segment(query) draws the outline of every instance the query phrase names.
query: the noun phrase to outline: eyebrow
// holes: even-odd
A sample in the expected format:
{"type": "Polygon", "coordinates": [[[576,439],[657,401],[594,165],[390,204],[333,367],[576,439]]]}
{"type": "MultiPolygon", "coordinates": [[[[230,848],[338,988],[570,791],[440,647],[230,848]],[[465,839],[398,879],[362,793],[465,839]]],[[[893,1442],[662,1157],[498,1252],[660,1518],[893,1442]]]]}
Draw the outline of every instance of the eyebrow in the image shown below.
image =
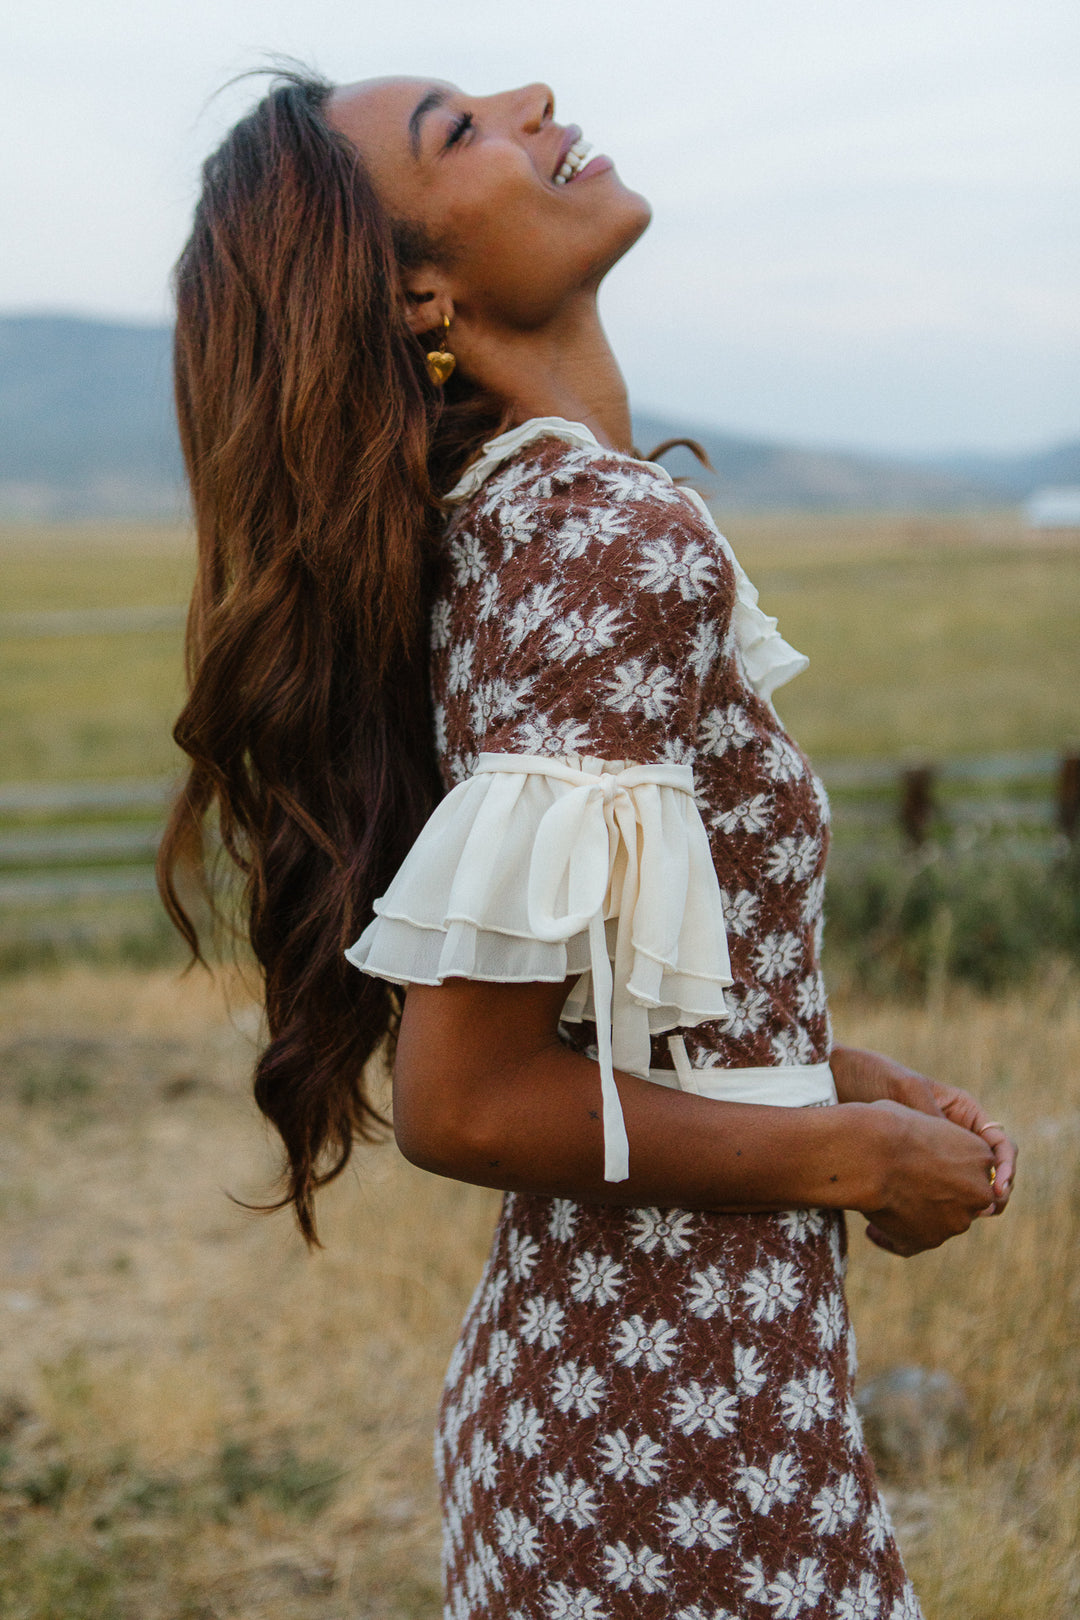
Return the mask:
{"type": "Polygon", "coordinates": [[[446,93],[439,89],[432,89],[424,95],[409,117],[408,125],[410,146],[414,159],[420,160],[420,127],[423,119],[431,111],[444,104],[448,99],[446,93]]]}

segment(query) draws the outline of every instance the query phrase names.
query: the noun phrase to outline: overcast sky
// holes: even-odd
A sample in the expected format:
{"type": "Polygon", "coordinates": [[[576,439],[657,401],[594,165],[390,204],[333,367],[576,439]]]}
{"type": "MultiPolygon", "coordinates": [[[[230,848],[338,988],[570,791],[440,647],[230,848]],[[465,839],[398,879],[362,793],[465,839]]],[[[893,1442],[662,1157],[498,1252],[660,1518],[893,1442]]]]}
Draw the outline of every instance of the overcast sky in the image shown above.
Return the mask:
{"type": "Polygon", "coordinates": [[[337,80],[399,72],[450,79],[478,94],[541,78],[555,88],[557,119],[573,122],[655,206],[652,229],[607,281],[602,307],[636,405],[754,435],[900,451],[1031,448],[1080,435],[1080,6],[1072,0],[620,0],[537,5],[491,0],[55,0],[45,6],[5,0],[0,88],[0,311],[63,310],[151,320],[168,317],[167,274],[186,233],[200,160],[254,94],[249,86],[208,101],[224,80],[274,52],[293,53],[337,80]]]}

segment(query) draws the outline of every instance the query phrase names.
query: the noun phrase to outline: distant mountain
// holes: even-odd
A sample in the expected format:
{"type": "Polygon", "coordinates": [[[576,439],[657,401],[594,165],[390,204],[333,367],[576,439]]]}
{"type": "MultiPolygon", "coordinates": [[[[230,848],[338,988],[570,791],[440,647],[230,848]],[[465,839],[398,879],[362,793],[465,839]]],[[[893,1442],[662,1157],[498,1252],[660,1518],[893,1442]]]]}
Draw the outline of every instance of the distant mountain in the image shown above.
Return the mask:
{"type": "MultiPolygon", "coordinates": [[[[0,317],[0,518],[35,518],[173,516],[185,510],[182,472],[172,412],[169,328],[40,315],[0,317]]],[[[1045,483],[1080,483],[1080,442],[1028,457],[969,457],[919,461],[796,447],[725,433],[689,420],[678,422],[646,413],[634,418],[636,442],[645,454],[663,439],[686,435],[699,440],[711,459],[716,475],[699,479],[702,488],[729,508],[850,509],[942,509],[1014,503],[1045,483]]],[[[680,450],[666,461],[673,473],[701,473],[693,459],[680,450]]]]}
{"type": "Polygon", "coordinates": [[[1003,457],[967,456],[943,458],[936,463],[943,471],[974,480],[986,489],[998,492],[1006,500],[1022,500],[1034,490],[1046,486],[1080,486],[1080,440],[1063,444],[1042,452],[1023,456],[1003,457]]]}
{"type": "Polygon", "coordinates": [[[706,496],[731,509],[866,510],[943,510],[1003,504],[1011,493],[963,469],[859,453],[797,447],[721,433],[708,427],[640,414],[634,419],[635,441],[644,454],[670,436],[696,439],[708,456],[714,470],[710,476],[688,451],[672,451],[663,459],[673,475],[689,475],[706,496]]]}
{"type": "Polygon", "coordinates": [[[183,509],[182,473],[171,404],[170,328],[94,321],[68,316],[0,316],[0,515],[29,518],[172,515],[183,509]]]}

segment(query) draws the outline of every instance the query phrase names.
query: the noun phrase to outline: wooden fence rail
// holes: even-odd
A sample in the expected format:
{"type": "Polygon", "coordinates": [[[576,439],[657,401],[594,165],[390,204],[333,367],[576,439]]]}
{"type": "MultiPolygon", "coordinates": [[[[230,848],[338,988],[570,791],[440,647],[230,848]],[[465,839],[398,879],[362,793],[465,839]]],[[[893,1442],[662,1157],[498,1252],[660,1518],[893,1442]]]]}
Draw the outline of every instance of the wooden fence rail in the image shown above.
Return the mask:
{"type": "MultiPolygon", "coordinates": [[[[151,894],[154,887],[152,867],[164,813],[176,783],[169,777],[93,781],[0,784],[0,908],[6,912],[36,911],[68,902],[151,894]]],[[[1071,840],[1080,836],[1080,754],[1029,753],[901,766],[885,760],[823,762],[818,769],[834,798],[836,827],[851,836],[898,827],[910,845],[921,845],[947,828],[969,827],[977,832],[1007,830],[1044,843],[1053,830],[1071,840]]]]}

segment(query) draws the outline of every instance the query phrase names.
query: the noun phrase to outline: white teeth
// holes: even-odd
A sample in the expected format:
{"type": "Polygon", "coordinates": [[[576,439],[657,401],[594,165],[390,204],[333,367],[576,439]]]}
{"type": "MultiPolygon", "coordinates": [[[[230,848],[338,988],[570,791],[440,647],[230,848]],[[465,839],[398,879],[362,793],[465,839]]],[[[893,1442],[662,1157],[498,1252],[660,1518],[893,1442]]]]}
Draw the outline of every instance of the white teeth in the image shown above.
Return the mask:
{"type": "Polygon", "coordinates": [[[571,146],[562,164],[554,177],[554,184],[562,185],[572,178],[585,163],[592,148],[590,144],[579,138],[571,146]]]}

